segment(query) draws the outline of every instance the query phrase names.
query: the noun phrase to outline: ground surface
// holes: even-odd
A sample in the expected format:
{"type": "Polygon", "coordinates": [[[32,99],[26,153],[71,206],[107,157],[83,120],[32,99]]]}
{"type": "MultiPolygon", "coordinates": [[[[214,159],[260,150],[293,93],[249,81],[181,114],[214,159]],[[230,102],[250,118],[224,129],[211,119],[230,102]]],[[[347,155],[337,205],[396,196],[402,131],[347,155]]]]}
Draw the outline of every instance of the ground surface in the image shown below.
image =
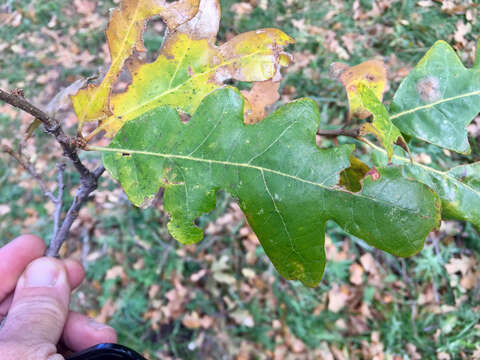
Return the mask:
{"type": "MultiPolygon", "coordinates": [[[[168,215],[163,212],[161,202],[151,209],[141,211],[131,206],[120,188],[105,175],[94,201],[83,209],[73,229],[71,239],[63,252],[84,261],[89,279],[76,293],[74,307],[111,324],[118,330],[121,342],[145,353],[149,358],[218,359],[480,359],[480,285],[478,267],[480,237],[469,224],[446,222],[439,231],[429,236],[425,248],[416,256],[403,260],[372,249],[361,241],[342,232],[333,224],[329,224],[326,244],[328,263],[323,281],[316,289],[309,289],[296,282],[285,281],[274,270],[238,208],[226,194],[221,194],[215,211],[201,218],[199,224],[205,228],[206,238],[195,246],[181,246],[169,236],[165,228],[168,215]]],[[[478,1],[435,1],[351,0],[347,1],[291,0],[252,0],[248,2],[222,0],[223,16],[220,42],[240,32],[266,27],[279,27],[296,39],[297,44],[291,49],[297,62],[286,72],[282,87],[282,102],[302,96],[314,97],[322,112],[324,129],[342,124],[345,115],[346,97],[340,85],[328,77],[328,66],[336,60],[353,65],[370,58],[383,58],[388,65],[391,88],[386,99],[436,39],[445,39],[456,47],[467,66],[472,63],[475,41],[480,33],[478,1]]],[[[62,88],[81,76],[92,76],[107,63],[104,31],[108,18],[108,9],[117,5],[118,1],[68,0],[8,0],[0,5],[0,88],[24,88],[26,97],[44,105],[62,88]]],[[[46,201],[37,185],[6,155],[0,153],[0,245],[25,232],[37,233],[47,239],[51,236],[53,206],[46,201]]],[[[59,151],[47,136],[39,131],[24,147],[50,186],[55,187],[55,163],[59,161],[59,151]]],[[[0,131],[2,144],[17,145],[31,118],[0,104],[0,131]]],[[[435,160],[446,166],[467,161],[459,157],[451,157],[432,147],[422,147],[422,161],[435,160]]],[[[161,45],[162,22],[150,22],[145,39],[151,58],[161,45]]],[[[470,129],[473,154],[469,161],[479,160],[478,127],[475,121],[470,129]]],[[[79,179],[75,174],[67,174],[66,203],[70,201],[79,179]]],[[[75,119],[68,103],[58,115],[67,125],[74,125],[75,119]]],[[[93,155],[84,154],[93,166],[100,160],[93,155]]]]}

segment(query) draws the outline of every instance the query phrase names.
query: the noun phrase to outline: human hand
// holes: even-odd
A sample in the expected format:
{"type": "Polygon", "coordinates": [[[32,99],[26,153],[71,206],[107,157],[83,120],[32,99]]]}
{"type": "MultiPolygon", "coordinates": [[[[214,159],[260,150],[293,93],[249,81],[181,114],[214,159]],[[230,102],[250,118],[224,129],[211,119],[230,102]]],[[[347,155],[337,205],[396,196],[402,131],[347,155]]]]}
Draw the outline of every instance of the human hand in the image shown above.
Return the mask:
{"type": "Polygon", "coordinates": [[[116,334],[113,328],[96,322],[84,315],[69,310],[70,295],[72,290],[82,282],[85,274],[81,265],[73,260],[61,260],[43,257],[45,250],[45,243],[39,238],[32,235],[25,235],[16,239],[0,249],[0,320],[8,313],[3,325],[0,329],[0,352],[2,360],[59,360],[64,358],[57,351],[56,345],[62,340],[66,347],[74,351],[79,351],[102,342],[116,342],[116,334]]]}

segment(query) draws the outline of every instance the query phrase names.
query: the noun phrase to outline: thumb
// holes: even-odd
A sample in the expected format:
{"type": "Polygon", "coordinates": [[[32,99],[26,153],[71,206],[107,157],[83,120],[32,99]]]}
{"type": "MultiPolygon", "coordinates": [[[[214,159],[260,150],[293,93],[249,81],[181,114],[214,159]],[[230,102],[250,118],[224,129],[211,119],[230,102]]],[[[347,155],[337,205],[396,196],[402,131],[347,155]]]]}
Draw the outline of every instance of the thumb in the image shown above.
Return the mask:
{"type": "Polygon", "coordinates": [[[34,347],[45,345],[56,345],[61,336],[68,312],[70,296],[70,288],[65,267],[61,261],[56,259],[43,257],[32,262],[21,276],[16,287],[13,300],[3,327],[0,331],[0,340],[24,344],[34,347]]]}

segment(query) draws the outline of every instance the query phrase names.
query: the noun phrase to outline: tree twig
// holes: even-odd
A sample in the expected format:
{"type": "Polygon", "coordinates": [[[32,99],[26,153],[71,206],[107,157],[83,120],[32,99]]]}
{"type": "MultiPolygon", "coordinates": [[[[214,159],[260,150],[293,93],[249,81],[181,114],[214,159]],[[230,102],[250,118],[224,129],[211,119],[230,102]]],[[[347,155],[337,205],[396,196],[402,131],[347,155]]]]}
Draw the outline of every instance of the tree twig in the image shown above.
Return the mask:
{"type": "Polygon", "coordinates": [[[63,151],[63,155],[69,158],[81,176],[87,176],[90,171],[86,168],[78,157],[76,141],[64,133],[59,121],[44,112],[34,105],[32,104],[22,97],[17,95],[6,92],[0,89],[0,99],[11,105],[24,111],[30,114],[42,122],[47,133],[53,136],[61,146],[63,151]]]}
{"type": "MultiPolygon", "coordinates": [[[[43,123],[45,131],[49,134],[55,137],[56,141],[60,144],[64,156],[70,159],[76,170],[80,175],[80,186],[66,215],[61,225],[60,224],[61,211],[62,205],[60,205],[60,209],[56,208],[54,221],[58,221],[54,227],[54,236],[46,252],[46,256],[58,256],[59,249],[68,236],[71,227],[78,215],[80,209],[89,198],[90,194],[97,188],[99,178],[105,170],[103,166],[98,167],[95,171],[91,171],[83,164],[78,155],[78,148],[76,139],[66,135],[61,126],[59,121],[29,102],[21,96],[14,93],[9,93],[0,89],[0,99],[11,105],[24,111],[30,114],[43,123]]],[[[64,169],[59,169],[59,189],[58,200],[63,194],[63,173],[64,169]]],[[[57,198],[51,194],[56,199],[51,201],[57,202],[57,198]]]]}
{"type": "Polygon", "coordinates": [[[317,134],[323,136],[330,137],[345,136],[349,137],[358,138],[360,135],[360,129],[358,128],[350,129],[346,129],[342,128],[342,129],[327,130],[323,130],[321,129],[317,130],[317,134]]]}
{"type": "Polygon", "coordinates": [[[70,207],[68,210],[64,220],[58,231],[54,240],[50,244],[46,252],[46,256],[57,256],[61,246],[68,236],[71,226],[78,216],[80,210],[84,203],[86,203],[91,193],[97,189],[99,177],[102,175],[105,169],[102,165],[93,172],[89,172],[90,176],[81,177],[81,183],[80,187],[77,191],[70,207]]]}
{"type": "Polygon", "coordinates": [[[63,163],[57,164],[58,173],[57,177],[58,185],[58,191],[56,196],[49,190],[39,174],[37,172],[33,164],[27,159],[23,158],[21,153],[16,152],[5,144],[2,148],[2,150],[13,158],[28,172],[31,177],[35,179],[46,197],[50,199],[55,204],[54,221],[54,227],[52,241],[56,238],[57,233],[60,226],[63,204],[63,195],[65,186],[64,183],[64,176],[65,164],[63,163]]]}
{"type": "Polygon", "coordinates": [[[65,187],[64,180],[64,171],[66,166],[63,162],[57,165],[58,172],[57,176],[58,186],[58,190],[55,203],[56,206],[54,214],[54,230],[52,238],[52,243],[57,235],[60,225],[61,218],[63,205],[63,195],[65,187]]]}
{"type": "Polygon", "coordinates": [[[10,146],[4,145],[2,147],[2,151],[8,154],[14,159],[27,171],[30,176],[36,180],[41,189],[45,196],[51,200],[52,202],[56,203],[56,198],[53,193],[49,190],[44,182],[40,176],[36,171],[32,163],[27,159],[22,158],[21,154],[14,151],[10,146]]]}

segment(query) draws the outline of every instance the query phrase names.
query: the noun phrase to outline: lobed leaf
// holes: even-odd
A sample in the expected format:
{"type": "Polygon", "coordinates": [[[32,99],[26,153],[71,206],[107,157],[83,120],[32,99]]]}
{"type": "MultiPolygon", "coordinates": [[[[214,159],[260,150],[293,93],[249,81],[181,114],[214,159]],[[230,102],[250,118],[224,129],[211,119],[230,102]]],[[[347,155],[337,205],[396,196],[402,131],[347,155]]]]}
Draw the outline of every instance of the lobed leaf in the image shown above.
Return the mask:
{"type": "Polygon", "coordinates": [[[387,151],[388,159],[390,161],[393,154],[393,144],[399,139],[406,147],[406,144],[398,128],[390,121],[390,117],[388,112],[384,105],[380,101],[372,90],[364,84],[359,84],[357,87],[357,92],[360,99],[362,108],[367,110],[372,114],[374,119],[372,123],[366,123],[361,127],[362,133],[371,133],[377,137],[387,151]]]}
{"type": "Polygon", "coordinates": [[[120,9],[113,10],[106,32],[106,36],[111,58],[111,64],[107,73],[99,85],[90,84],[71,97],[73,106],[79,120],[79,133],[84,122],[101,120],[112,113],[108,103],[112,87],[124,65],[125,61],[132,55],[134,50],[140,52],[145,51],[142,38],[142,34],[148,19],[155,15],[160,15],[172,31],[180,25],[191,19],[198,10],[200,0],[181,0],[170,3],[165,0],[123,0],[120,9]]]}
{"type": "MultiPolygon", "coordinates": [[[[396,150],[397,154],[393,156],[393,163],[399,166],[403,176],[415,179],[427,185],[437,193],[441,200],[442,208],[442,217],[446,219],[453,219],[471,222],[480,232],[480,162],[464,165],[457,166],[447,171],[441,171],[425,165],[412,161],[405,157],[405,152],[397,148],[396,150]]],[[[387,160],[385,152],[381,149],[370,143],[368,144],[375,149],[373,158],[376,164],[380,166],[385,165],[387,160]]]]}
{"type": "Polygon", "coordinates": [[[254,125],[245,125],[243,121],[244,100],[238,91],[228,88],[218,90],[207,96],[187,124],[181,122],[176,111],[169,107],[157,107],[124,125],[107,148],[91,146],[92,150],[102,151],[104,164],[109,173],[120,182],[130,200],[136,205],[147,206],[160,188],[165,187],[164,207],[172,216],[167,228],[175,238],[184,243],[195,243],[203,238],[202,230],[195,226],[195,219],[214,208],[217,190],[224,189],[236,198],[270,259],[281,274],[288,279],[297,279],[309,286],[315,286],[321,279],[325,265],[324,234],[326,221],[333,220],[348,232],[363,239],[373,246],[399,256],[409,256],[421,250],[426,235],[439,224],[439,199],[426,185],[403,178],[396,168],[380,168],[374,177],[369,176],[362,181],[362,189],[356,194],[337,186],[340,172],[349,166],[353,145],[345,145],[330,149],[318,149],[314,137],[321,117],[313,100],[302,99],[283,106],[261,122],[254,125]]]}
{"type": "Polygon", "coordinates": [[[404,80],[395,94],[391,108],[392,115],[391,119],[401,132],[433,144],[464,154],[470,153],[466,127],[480,111],[480,72],[478,67],[466,69],[455,52],[445,41],[437,41],[404,80]]]}
{"type": "Polygon", "coordinates": [[[178,27],[176,31],[168,34],[158,58],[152,63],[143,63],[136,59],[127,66],[132,75],[132,82],[125,93],[113,94],[110,102],[112,115],[103,121],[90,137],[103,130],[111,137],[127,122],[157,107],[168,105],[188,114],[192,114],[207,94],[223,85],[226,80],[233,79],[244,81],[262,81],[274,78],[278,80],[280,67],[289,64],[290,57],[282,51],[283,47],[294,41],[282,31],[275,29],[264,29],[241,34],[220,46],[214,45],[220,18],[220,7],[217,0],[202,0],[197,14],[193,19],[178,27]]]}

